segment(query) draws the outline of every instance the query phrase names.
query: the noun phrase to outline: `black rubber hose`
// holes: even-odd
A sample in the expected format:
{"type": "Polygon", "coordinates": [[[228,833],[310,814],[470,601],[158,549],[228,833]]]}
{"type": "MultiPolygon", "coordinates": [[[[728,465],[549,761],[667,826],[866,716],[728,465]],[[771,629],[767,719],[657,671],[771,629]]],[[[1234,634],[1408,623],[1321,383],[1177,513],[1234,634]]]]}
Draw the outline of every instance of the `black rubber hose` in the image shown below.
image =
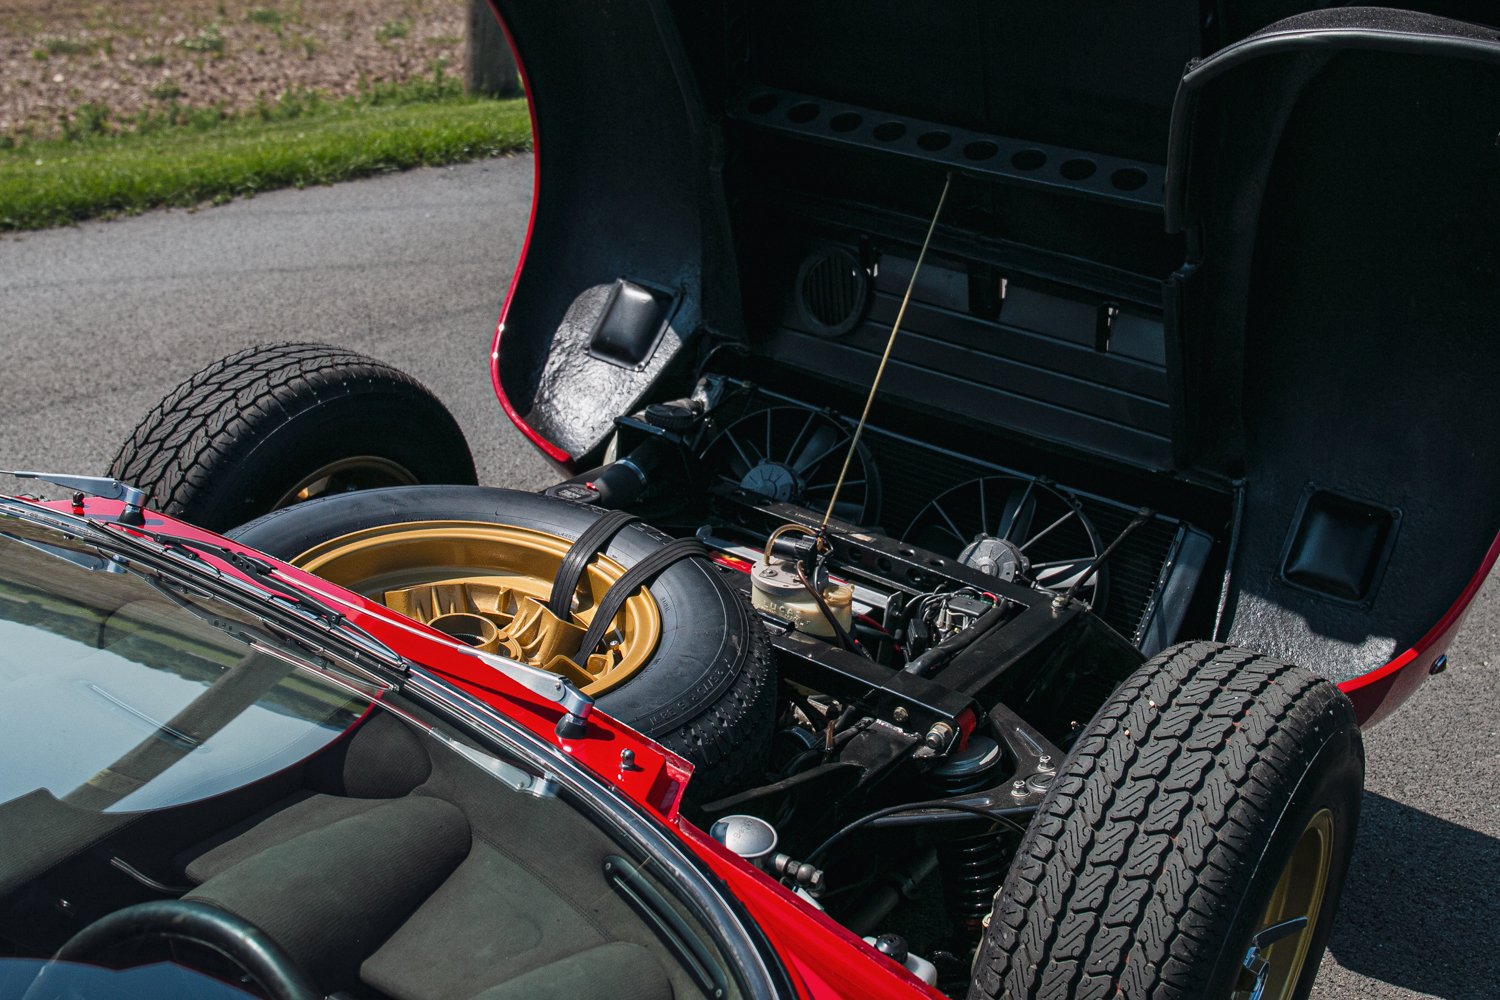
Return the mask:
{"type": "Polygon", "coordinates": [[[923,675],[933,667],[946,661],[974,642],[982,635],[1000,622],[1006,611],[1006,605],[997,603],[994,607],[980,616],[967,628],[944,640],[937,645],[909,661],[904,668],[904,672],[923,675]]]}
{"type": "Polygon", "coordinates": [[[889,815],[921,809],[940,809],[971,813],[997,823],[1003,823],[1020,832],[1025,832],[1023,828],[1010,819],[979,807],[956,803],[946,800],[933,800],[922,802],[908,803],[881,809],[856,819],[832,835],[807,856],[806,863],[812,864],[832,846],[847,835],[874,820],[889,815]]]}
{"type": "Polygon", "coordinates": [[[794,563],[798,576],[805,588],[815,601],[824,617],[830,624],[843,648],[849,651],[858,653],[868,659],[874,660],[867,651],[856,643],[843,628],[827,604],[822,596],[807,577],[800,563],[794,563]]]}

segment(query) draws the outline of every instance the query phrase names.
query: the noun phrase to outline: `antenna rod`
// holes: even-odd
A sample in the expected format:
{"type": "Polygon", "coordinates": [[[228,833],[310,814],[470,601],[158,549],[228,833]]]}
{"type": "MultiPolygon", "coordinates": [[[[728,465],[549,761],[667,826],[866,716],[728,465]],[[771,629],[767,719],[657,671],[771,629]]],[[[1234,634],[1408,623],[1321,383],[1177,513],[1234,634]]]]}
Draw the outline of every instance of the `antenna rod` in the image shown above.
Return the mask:
{"type": "Polygon", "coordinates": [[[866,422],[892,350],[932,237],[950,188],[953,174],[950,170],[946,177],[944,187],[917,260],[864,407],[863,412],[850,443],[840,474],[821,525],[826,527],[830,519],[866,422]]]}

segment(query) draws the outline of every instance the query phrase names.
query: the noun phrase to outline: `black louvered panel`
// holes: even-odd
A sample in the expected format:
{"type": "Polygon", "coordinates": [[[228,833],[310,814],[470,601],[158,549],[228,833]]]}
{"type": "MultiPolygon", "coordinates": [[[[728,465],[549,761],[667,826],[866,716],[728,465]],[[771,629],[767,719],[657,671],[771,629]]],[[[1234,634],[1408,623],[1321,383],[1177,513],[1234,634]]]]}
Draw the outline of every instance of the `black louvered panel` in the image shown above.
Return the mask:
{"type": "Polygon", "coordinates": [[[856,273],[846,273],[853,251],[825,247],[802,262],[799,307],[790,307],[760,348],[780,362],[848,384],[869,385],[899,313],[904,318],[882,382],[882,391],[927,408],[1151,468],[1173,467],[1171,407],[1161,316],[1090,292],[1003,273],[991,267],[928,260],[911,284],[915,261],[894,252],[881,253],[869,294],[869,308],[834,328],[824,316],[845,315],[836,308],[866,296],[856,273]],[[845,267],[830,267],[831,255],[839,255],[845,267]]]}

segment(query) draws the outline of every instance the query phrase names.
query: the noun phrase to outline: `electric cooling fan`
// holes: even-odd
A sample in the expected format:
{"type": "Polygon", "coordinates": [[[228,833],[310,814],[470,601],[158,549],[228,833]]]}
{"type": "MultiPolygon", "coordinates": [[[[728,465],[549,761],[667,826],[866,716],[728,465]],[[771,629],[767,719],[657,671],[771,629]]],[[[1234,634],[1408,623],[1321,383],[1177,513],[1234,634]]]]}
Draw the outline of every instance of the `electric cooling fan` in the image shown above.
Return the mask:
{"type": "MultiPolygon", "coordinates": [[[[1076,499],[1037,480],[995,475],[965,482],[932,499],[916,516],[902,539],[1007,580],[1015,580],[1053,593],[1065,591],[1084,574],[1103,549],[1100,538],[1076,499]]],[[[1077,596],[1101,613],[1108,593],[1107,567],[1103,567],[1079,588],[1077,596]]]]}
{"type": "MultiPolygon", "coordinates": [[[[701,458],[719,479],[761,496],[823,512],[831,498],[852,436],[852,427],[834,414],[795,406],[776,406],[753,412],[733,422],[708,444],[701,458]]],[[[868,450],[861,443],[856,449],[832,515],[853,525],[866,525],[879,521],[880,489],[878,474],[868,450]]]]}

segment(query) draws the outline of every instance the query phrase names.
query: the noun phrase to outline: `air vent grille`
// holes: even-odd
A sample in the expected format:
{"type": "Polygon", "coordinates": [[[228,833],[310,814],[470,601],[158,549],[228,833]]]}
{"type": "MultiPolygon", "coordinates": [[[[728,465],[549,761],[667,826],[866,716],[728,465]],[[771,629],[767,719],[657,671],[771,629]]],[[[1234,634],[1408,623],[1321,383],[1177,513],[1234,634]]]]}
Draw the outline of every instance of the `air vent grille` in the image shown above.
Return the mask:
{"type": "Polygon", "coordinates": [[[797,283],[800,306],[812,331],[824,336],[837,336],[848,332],[860,319],[868,294],[868,276],[853,255],[843,249],[831,248],[816,252],[803,263],[797,283]]]}

